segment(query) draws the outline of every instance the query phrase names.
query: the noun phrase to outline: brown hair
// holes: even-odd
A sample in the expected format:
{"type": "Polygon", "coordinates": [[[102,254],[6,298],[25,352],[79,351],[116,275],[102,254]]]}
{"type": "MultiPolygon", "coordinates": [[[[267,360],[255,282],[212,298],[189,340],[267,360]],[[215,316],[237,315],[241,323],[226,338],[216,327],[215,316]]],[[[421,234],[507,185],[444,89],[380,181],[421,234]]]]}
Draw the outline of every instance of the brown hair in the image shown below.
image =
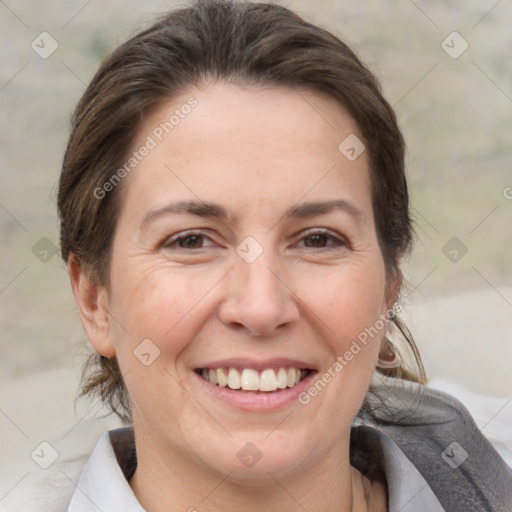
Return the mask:
{"type": "MultiPolygon", "coordinates": [[[[64,158],[58,193],[58,207],[61,224],[61,254],[64,261],[74,257],[97,283],[109,287],[109,261],[122,187],[115,187],[101,198],[96,193],[122,165],[143,117],[163,102],[195,86],[199,87],[211,81],[227,81],[242,84],[266,84],[321,92],[337,100],[347,109],[358,124],[369,155],[373,206],[377,235],[388,273],[394,273],[401,278],[399,260],[411,247],[412,230],[408,207],[408,193],[404,170],[404,142],[393,110],[382,95],[378,81],[347,45],[331,33],[304,20],[287,8],[272,4],[218,0],[205,0],[164,15],[151,26],[120,46],[104,60],[79,102],[73,114],[71,132],[64,158]]],[[[84,369],[81,394],[96,393],[115,412],[125,419],[129,418],[129,400],[116,360],[94,354],[84,369]]],[[[413,339],[396,316],[392,321],[399,328],[411,349],[415,363],[414,372],[401,367],[382,371],[387,375],[423,382],[426,377],[413,339]]]]}

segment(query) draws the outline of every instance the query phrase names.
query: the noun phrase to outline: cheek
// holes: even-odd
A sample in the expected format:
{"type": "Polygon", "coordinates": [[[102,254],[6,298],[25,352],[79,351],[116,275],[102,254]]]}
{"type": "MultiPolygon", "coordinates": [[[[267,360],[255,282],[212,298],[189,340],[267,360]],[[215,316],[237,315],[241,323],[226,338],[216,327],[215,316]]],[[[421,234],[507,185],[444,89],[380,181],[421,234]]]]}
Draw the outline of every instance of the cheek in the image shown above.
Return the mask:
{"type": "Polygon", "coordinates": [[[376,258],[374,264],[352,264],[340,267],[322,278],[313,279],[304,279],[302,283],[304,302],[310,312],[309,317],[314,320],[316,338],[322,338],[328,353],[325,366],[299,398],[300,403],[317,411],[322,408],[330,425],[336,425],[338,429],[347,428],[361,406],[374,374],[381,340],[386,331],[385,274],[382,266],[376,258]],[[317,286],[311,284],[316,280],[317,286]]]}
{"type": "Polygon", "coordinates": [[[129,280],[129,272],[121,282],[117,294],[119,298],[112,311],[113,315],[126,327],[126,331],[117,328],[117,333],[123,341],[123,346],[116,347],[123,351],[126,332],[130,333],[131,345],[140,343],[143,339],[150,339],[164,352],[179,352],[193,336],[195,331],[200,329],[209,313],[208,293],[220,279],[210,273],[193,275],[176,271],[163,267],[159,269],[155,267],[148,272],[138,272],[137,279],[129,280]]]}
{"type": "Polygon", "coordinates": [[[134,407],[139,410],[145,410],[150,406],[154,406],[156,418],[162,413],[157,406],[163,399],[179,403],[186,403],[187,397],[176,379],[179,372],[176,363],[180,356],[201,329],[211,312],[211,306],[208,302],[208,291],[214,284],[211,277],[193,277],[180,274],[162,266],[160,269],[153,267],[150,272],[143,271],[138,274],[136,279],[130,279],[131,274],[127,272],[123,274],[125,278],[117,282],[116,303],[111,311],[116,320],[112,325],[116,354],[122,372],[134,407]],[[154,393],[155,387],[161,390],[159,394],[154,393]]]}
{"type": "Polygon", "coordinates": [[[298,293],[308,307],[315,313],[334,339],[340,344],[340,350],[344,349],[347,342],[357,338],[362,332],[375,326],[380,331],[382,327],[381,315],[386,312],[385,293],[385,277],[382,263],[377,260],[372,264],[353,264],[342,266],[315,279],[306,277],[302,278],[300,287],[303,291],[298,293]]]}

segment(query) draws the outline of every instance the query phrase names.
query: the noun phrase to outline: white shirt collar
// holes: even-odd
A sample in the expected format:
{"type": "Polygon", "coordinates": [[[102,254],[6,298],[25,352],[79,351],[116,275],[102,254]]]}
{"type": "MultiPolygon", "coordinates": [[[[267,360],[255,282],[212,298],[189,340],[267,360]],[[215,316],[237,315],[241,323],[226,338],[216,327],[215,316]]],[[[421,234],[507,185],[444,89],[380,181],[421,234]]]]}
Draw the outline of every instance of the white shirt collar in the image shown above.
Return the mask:
{"type": "MultiPolygon", "coordinates": [[[[125,477],[126,468],[120,468],[114,449],[130,450],[126,440],[132,438],[129,427],[105,433],[98,442],[82,472],[67,512],[109,512],[122,510],[124,512],[144,512],[125,477]]],[[[427,482],[394,442],[382,432],[375,431],[383,451],[385,472],[388,481],[389,501],[389,512],[415,512],[421,509],[431,512],[445,512],[427,482]]]]}
{"type": "Polygon", "coordinates": [[[107,433],[101,437],[84,468],[81,475],[67,512],[112,512],[116,511],[131,512],[145,512],[136,498],[116,458],[110,435],[115,439],[127,431],[124,429],[118,429],[107,433]]]}

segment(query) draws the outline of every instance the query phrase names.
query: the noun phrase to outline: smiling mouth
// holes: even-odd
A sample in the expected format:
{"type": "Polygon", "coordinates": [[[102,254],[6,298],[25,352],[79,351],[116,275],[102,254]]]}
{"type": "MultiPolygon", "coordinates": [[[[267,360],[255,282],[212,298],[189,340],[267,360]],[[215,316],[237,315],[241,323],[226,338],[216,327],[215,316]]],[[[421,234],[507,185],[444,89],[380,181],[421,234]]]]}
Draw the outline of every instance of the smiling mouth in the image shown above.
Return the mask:
{"type": "Polygon", "coordinates": [[[234,368],[199,368],[195,370],[202,378],[219,387],[225,387],[232,390],[239,391],[249,391],[272,392],[294,387],[307,377],[313,370],[290,367],[281,367],[279,368],[268,368],[261,371],[249,368],[240,369],[234,368]]]}

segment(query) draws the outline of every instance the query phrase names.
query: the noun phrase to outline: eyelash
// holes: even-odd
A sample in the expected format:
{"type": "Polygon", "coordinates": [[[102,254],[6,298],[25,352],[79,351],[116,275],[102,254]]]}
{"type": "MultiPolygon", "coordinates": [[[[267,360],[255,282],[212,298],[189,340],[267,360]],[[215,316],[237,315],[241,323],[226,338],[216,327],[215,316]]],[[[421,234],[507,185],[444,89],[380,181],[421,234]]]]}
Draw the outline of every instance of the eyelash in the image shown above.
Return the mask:
{"type": "MultiPolygon", "coordinates": [[[[314,236],[321,236],[330,239],[331,243],[323,247],[316,248],[323,250],[333,250],[337,248],[345,247],[349,246],[348,242],[344,239],[333,234],[330,231],[321,229],[314,229],[303,233],[299,241],[301,241],[314,236]]],[[[207,235],[199,231],[190,231],[167,238],[162,244],[163,248],[172,250],[176,249],[179,250],[192,251],[196,249],[203,249],[206,247],[193,248],[189,249],[182,247],[175,248],[174,245],[193,237],[203,237],[203,240],[206,239],[212,240],[207,235]]],[[[302,247],[306,249],[315,249],[315,247],[302,247]]]]}

